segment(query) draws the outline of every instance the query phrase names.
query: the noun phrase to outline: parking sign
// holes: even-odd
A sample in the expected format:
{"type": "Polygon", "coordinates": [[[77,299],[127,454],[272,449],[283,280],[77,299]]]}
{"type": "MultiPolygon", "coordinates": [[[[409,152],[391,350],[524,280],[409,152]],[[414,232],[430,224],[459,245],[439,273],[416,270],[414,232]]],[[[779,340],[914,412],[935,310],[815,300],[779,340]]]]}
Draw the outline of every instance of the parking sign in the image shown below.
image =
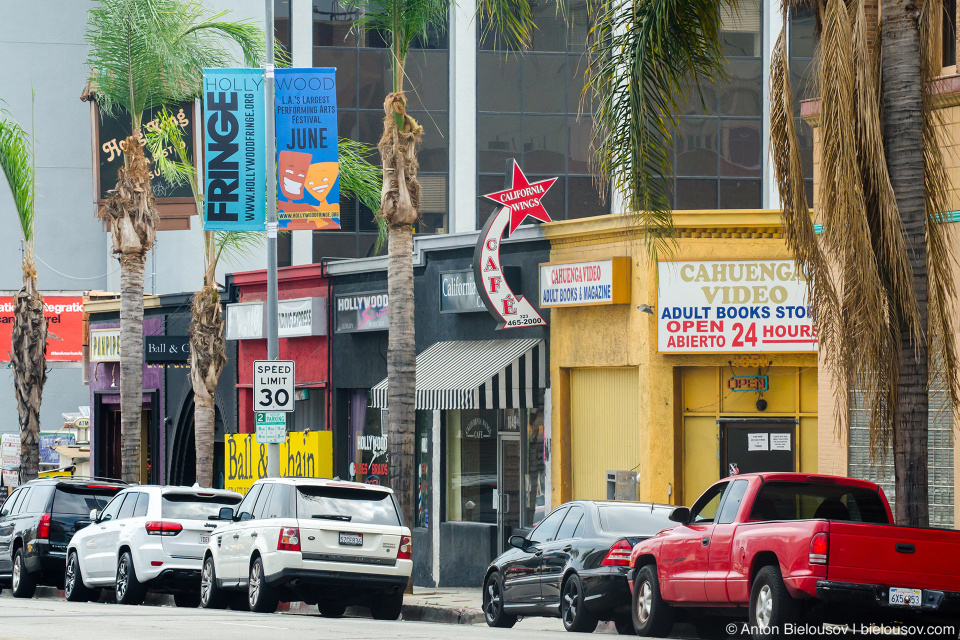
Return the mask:
{"type": "Polygon", "coordinates": [[[267,360],[254,362],[253,386],[254,390],[254,411],[261,412],[292,412],[294,408],[294,395],[295,365],[294,361],[267,360]]]}

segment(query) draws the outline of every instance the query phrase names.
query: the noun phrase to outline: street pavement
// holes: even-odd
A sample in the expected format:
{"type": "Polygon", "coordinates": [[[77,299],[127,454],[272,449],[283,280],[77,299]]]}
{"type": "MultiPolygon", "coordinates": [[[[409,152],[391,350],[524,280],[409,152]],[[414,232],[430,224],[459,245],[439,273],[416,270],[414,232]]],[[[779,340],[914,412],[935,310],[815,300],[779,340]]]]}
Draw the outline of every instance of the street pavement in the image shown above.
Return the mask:
{"type": "Polygon", "coordinates": [[[397,622],[376,621],[366,618],[329,619],[320,617],[316,612],[261,614],[246,612],[183,609],[167,606],[128,606],[100,603],[73,603],[51,599],[20,600],[11,598],[6,589],[0,600],[0,640],[180,640],[229,638],[233,640],[292,640],[325,638],[480,639],[492,640],[549,638],[557,640],[564,632],[559,620],[535,618],[522,620],[511,630],[494,629],[481,625],[401,621],[397,622]]]}

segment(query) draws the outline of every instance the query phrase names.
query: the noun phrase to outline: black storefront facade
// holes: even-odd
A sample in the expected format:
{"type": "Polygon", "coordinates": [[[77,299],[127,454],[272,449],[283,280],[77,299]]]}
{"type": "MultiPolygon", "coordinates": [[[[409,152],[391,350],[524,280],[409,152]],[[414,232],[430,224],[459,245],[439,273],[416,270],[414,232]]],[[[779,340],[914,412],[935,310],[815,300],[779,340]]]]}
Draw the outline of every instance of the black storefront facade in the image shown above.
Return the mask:
{"type": "MultiPolygon", "coordinates": [[[[141,481],[146,483],[190,486],[196,481],[195,466],[194,404],[189,365],[189,333],[192,293],[144,297],[144,353],[143,448],[141,481]]],[[[120,462],[119,421],[119,298],[101,299],[87,303],[90,347],[88,378],[91,389],[91,472],[100,477],[119,477],[120,462]]],[[[215,398],[214,487],[223,487],[224,454],[224,434],[236,431],[237,399],[236,395],[237,359],[236,342],[227,341],[228,361],[222,373],[215,398]]]]}
{"type": "MultiPolygon", "coordinates": [[[[549,406],[548,327],[497,330],[498,323],[475,293],[473,259],[478,233],[415,238],[414,260],[417,367],[416,456],[418,499],[414,532],[415,584],[422,586],[477,586],[489,561],[501,551],[513,530],[534,526],[550,508],[548,467],[549,419],[544,409],[549,406]]],[[[389,311],[385,257],[329,263],[334,299],[333,366],[333,421],[335,432],[335,471],[342,479],[387,484],[386,363],[389,311]]],[[[515,293],[537,301],[539,263],[548,262],[549,246],[536,226],[522,228],[501,245],[500,256],[507,281],[515,293]]]]}

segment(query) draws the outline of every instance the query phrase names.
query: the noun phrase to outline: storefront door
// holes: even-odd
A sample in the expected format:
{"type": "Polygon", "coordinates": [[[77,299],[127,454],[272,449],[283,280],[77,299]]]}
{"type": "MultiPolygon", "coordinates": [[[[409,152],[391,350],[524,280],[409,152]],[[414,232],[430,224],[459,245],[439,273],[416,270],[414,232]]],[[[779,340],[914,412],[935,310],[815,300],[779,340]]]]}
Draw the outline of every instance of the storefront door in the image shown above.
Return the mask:
{"type": "Polygon", "coordinates": [[[519,433],[501,433],[498,437],[499,451],[497,473],[497,515],[498,553],[502,553],[510,546],[506,543],[513,531],[520,527],[521,501],[521,442],[519,433]]]}
{"type": "Polygon", "coordinates": [[[758,472],[796,472],[796,426],[793,420],[786,422],[768,421],[721,421],[721,477],[758,472]]]}

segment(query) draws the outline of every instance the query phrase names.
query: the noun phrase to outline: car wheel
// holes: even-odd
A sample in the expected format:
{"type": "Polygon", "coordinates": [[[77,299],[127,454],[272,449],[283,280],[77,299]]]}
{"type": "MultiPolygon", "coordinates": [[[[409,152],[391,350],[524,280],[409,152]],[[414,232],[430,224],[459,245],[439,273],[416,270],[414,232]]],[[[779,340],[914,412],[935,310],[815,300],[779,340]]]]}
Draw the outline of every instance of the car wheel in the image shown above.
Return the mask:
{"type": "Polygon", "coordinates": [[[779,566],[766,566],[759,571],[752,585],[749,609],[749,617],[752,637],[756,640],[760,639],[769,640],[773,638],[785,637],[786,626],[798,622],[798,603],[790,595],[785,586],[779,566]]]}
{"type": "Polygon", "coordinates": [[[402,612],[403,598],[403,591],[395,593],[382,595],[380,599],[374,602],[370,605],[371,615],[375,620],[396,620],[400,618],[402,612]]]}
{"type": "Polygon", "coordinates": [[[118,604],[131,605],[138,605],[143,603],[146,593],[146,587],[137,578],[132,558],[130,552],[126,551],[121,556],[118,562],[116,578],[116,601],[118,604]]]}
{"type": "Polygon", "coordinates": [[[23,548],[18,548],[15,554],[13,561],[11,590],[14,598],[32,598],[35,592],[37,584],[35,579],[28,571],[25,564],[25,556],[23,548]]]}
{"type": "Polygon", "coordinates": [[[197,592],[179,592],[173,594],[174,602],[178,608],[197,608],[200,604],[200,594],[197,592]]]}
{"type": "Polygon", "coordinates": [[[646,565],[639,572],[635,581],[632,602],[632,619],[636,635],[654,637],[666,637],[672,629],[673,623],[673,612],[669,605],[663,601],[660,593],[658,576],[654,565],[646,565]]]}
{"type": "Polygon", "coordinates": [[[592,633],[598,625],[598,618],[589,611],[585,605],[585,591],[583,584],[578,575],[574,573],[570,575],[564,583],[561,591],[560,608],[561,618],[565,629],[570,632],[592,633]]]}
{"type": "Polygon", "coordinates": [[[329,618],[338,618],[344,615],[346,608],[344,604],[334,601],[326,601],[318,603],[318,609],[321,616],[329,618]]]}
{"type": "Polygon", "coordinates": [[[274,613],[279,605],[279,592],[267,583],[261,557],[256,557],[252,563],[250,569],[248,585],[248,598],[250,610],[259,613],[274,613]]]}
{"type": "Polygon", "coordinates": [[[211,555],[205,559],[201,572],[201,579],[199,601],[201,607],[207,609],[224,609],[226,606],[226,593],[217,585],[214,561],[211,555]]]}
{"type": "Polygon", "coordinates": [[[87,588],[83,582],[78,556],[76,552],[71,552],[67,561],[65,570],[64,587],[64,592],[66,600],[73,602],[84,602],[90,600],[94,590],[87,588]]]}
{"type": "Polygon", "coordinates": [[[491,627],[506,628],[511,628],[517,623],[517,616],[505,614],[503,607],[504,603],[503,599],[502,578],[498,572],[493,572],[487,579],[484,585],[482,597],[482,604],[487,624],[491,627]]]}

